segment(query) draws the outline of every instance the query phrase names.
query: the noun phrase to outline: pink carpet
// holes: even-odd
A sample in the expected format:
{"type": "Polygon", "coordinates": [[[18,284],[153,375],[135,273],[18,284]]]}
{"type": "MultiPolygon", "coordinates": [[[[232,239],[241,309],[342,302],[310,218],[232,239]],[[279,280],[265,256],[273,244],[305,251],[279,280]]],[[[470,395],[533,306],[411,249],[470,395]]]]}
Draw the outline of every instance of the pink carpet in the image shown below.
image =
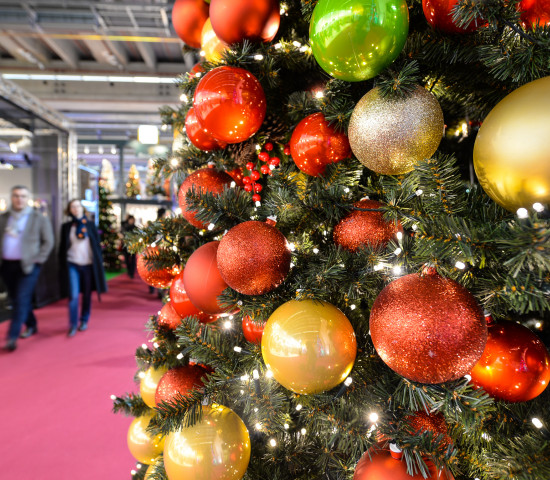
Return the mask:
{"type": "MultiPolygon", "coordinates": [[[[91,319],[88,331],[78,332],[72,339],[66,336],[68,328],[68,311],[66,301],[61,301],[35,311],[39,326],[39,333],[27,339],[21,339],[15,352],[0,351],[0,478],[23,480],[113,480],[128,479],[135,462],[127,449],[126,436],[131,419],[120,414],[113,415],[111,396],[140,391],[133,381],[136,365],[134,355],[136,348],[148,340],[144,325],[149,316],[157,311],[161,304],[157,296],[148,293],[148,287],[138,278],[131,280],[124,274],[109,281],[109,291],[99,303],[94,293],[91,319]]],[[[8,322],[3,322],[0,326],[0,340],[4,346],[8,322]]]]}

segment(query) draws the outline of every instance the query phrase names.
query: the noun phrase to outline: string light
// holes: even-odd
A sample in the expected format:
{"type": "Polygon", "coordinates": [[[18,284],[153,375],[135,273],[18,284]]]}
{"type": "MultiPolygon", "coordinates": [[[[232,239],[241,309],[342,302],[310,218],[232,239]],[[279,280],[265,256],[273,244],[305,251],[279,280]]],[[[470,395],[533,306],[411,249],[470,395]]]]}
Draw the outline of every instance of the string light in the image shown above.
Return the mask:
{"type": "Polygon", "coordinates": [[[224,328],[227,330],[232,328],[232,322],[228,320],[224,322],[224,328]]]}
{"type": "Polygon", "coordinates": [[[182,359],[184,355],[181,353],[180,353],[175,357],[179,360],[180,360],[182,359]]]}
{"type": "Polygon", "coordinates": [[[317,248],[315,248],[312,250],[314,254],[318,254],[319,253],[319,249],[317,248]]]}
{"type": "Polygon", "coordinates": [[[319,90],[315,92],[315,98],[319,99],[324,98],[324,94],[323,91],[319,90]]]}
{"type": "Polygon", "coordinates": [[[260,61],[264,59],[263,55],[259,54],[256,54],[254,57],[255,60],[260,61]]]}
{"type": "Polygon", "coordinates": [[[208,228],[209,231],[211,231],[215,228],[215,224],[211,223],[210,223],[207,228],[208,228]]]}
{"type": "Polygon", "coordinates": [[[142,379],[145,378],[145,374],[146,376],[145,372],[142,371],[138,373],[138,377],[142,379]]]}
{"type": "Polygon", "coordinates": [[[148,348],[146,344],[142,344],[142,346],[141,347],[145,350],[149,349],[148,348]]]}
{"type": "Polygon", "coordinates": [[[396,237],[399,240],[397,241],[401,241],[403,238],[403,233],[401,232],[397,232],[396,237]]]}
{"type": "Polygon", "coordinates": [[[284,429],[287,430],[289,429],[289,424],[287,423],[284,424],[284,429]]]}
{"type": "Polygon", "coordinates": [[[374,271],[379,271],[383,269],[384,267],[385,266],[381,263],[378,264],[373,267],[374,271]]]}
{"type": "Polygon", "coordinates": [[[236,184],[233,180],[230,184],[231,189],[232,188],[235,188],[236,186],[236,184]]]}
{"type": "Polygon", "coordinates": [[[344,382],[344,385],[347,387],[349,387],[351,384],[353,380],[351,379],[353,378],[348,376],[344,382]]]}
{"type": "Polygon", "coordinates": [[[296,250],[296,247],[294,243],[289,243],[288,246],[289,250],[294,251],[296,250]]]}
{"type": "Polygon", "coordinates": [[[354,304],[350,305],[350,309],[353,310],[357,309],[356,308],[356,306],[357,305],[354,304]]]}
{"type": "Polygon", "coordinates": [[[462,270],[463,269],[467,266],[463,263],[464,262],[458,261],[455,263],[455,267],[462,270]]]}
{"type": "Polygon", "coordinates": [[[242,348],[238,346],[236,346],[233,348],[235,352],[240,353],[242,352],[242,348]]]}
{"type": "Polygon", "coordinates": [[[296,408],[297,412],[298,411],[302,410],[303,407],[302,404],[297,404],[295,408],[296,408]]]}
{"type": "Polygon", "coordinates": [[[261,423],[256,423],[255,425],[255,429],[259,431],[263,428],[262,427],[261,423]]]}
{"type": "Polygon", "coordinates": [[[116,394],[115,396],[114,394],[110,396],[110,399],[114,401],[115,399],[116,401],[117,396],[116,398],[116,394]]]}
{"type": "Polygon", "coordinates": [[[253,373],[253,379],[255,380],[259,380],[260,377],[259,374],[258,370],[254,369],[252,373],[253,373]]]}
{"type": "Polygon", "coordinates": [[[188,98],[186,94],[184,93],[182,93],[179,98],[182,102],[186,103],[188,102],[188,98]]]}
{"type": "Polygon", "coordinates": [[[423,190],[419,189],[415,192],[416,196],[419,196],[423,194],[423,190]]]}
{"type": "Polygon", "coordinates": [[[394,274],[398,275],[402,273],[402,269],[401,266],[397,265],[395,266],[394,266],[392,270],[394,274]]]}
{"type": "Polygon", "coordinates": [[[469,382],[471,381],[472,377],[468,374],[464,376],[467,380],[469,382]]]}
{"type": "Polygon", "coordinates": [[[398,256],[399,255],[402,253],[402,249],[401,248],[397,248],[394,252],[394,255],[398,256]]]}
{"type": "Polygon", "coordinates": [[[269,444],[271,447],[275,447],[277,444],[276,440],[272,438],[272,439],[269,440],[269,444]]]}
{"type": "Polygon", "coordinates": [[[541,429],[543,426],[542,422],[537,418],[535,417],[533,417],[532,420],[533,425],[538,429],[541,429]]]}
{"type": "Polygon", "coordinates": [[[379,417],[379,415],[375,412],[371,412],[368,417],[370,421],[370,422],[375,423],[378,421],[379,417]]]}
{"type": "Polygon", "coordinates": [[[518,218],[523,219],[527,218],[528,217],[528,213],[527,209],[523,208],[519,208],[516,213],[517,213],[518,218]]]}
{"type": "Polygon", "coordinates": [[[271,370],[267,370],[265,374],[265,377],[269,379],[273,378],[273,372],[271,370]]]}
{"type": "Polygon", "coordinates": [[[541,203],[537,202],[532,205],[532,206],[534,210],[538,212],[542,212],[544,210],[544,206],[541,203]]]}
{"type": "Polygon", "coordinates": [[[241,381],[246,382],[250,379],[249,375],[247,374],[245,374],[240,377],[241,381]]]}
{"type": "Polygon", "coordinates": [[[292,43],[296,48],[300,48],[302,46],[300,42],[296,41],[293,41],[292,43]]]}
{"type": "Polygon", "coordinates": [[[307,431],[305,428],[302,428],[300,431],[300,432],[302,435],[306,435],[307,431]]]}
{"type": "Polygon", "coordinates": [[[156,348],[160,347],[158,346],[160,345],[156,342],[152,344],[154,345],[153,346],[156,348]]]}

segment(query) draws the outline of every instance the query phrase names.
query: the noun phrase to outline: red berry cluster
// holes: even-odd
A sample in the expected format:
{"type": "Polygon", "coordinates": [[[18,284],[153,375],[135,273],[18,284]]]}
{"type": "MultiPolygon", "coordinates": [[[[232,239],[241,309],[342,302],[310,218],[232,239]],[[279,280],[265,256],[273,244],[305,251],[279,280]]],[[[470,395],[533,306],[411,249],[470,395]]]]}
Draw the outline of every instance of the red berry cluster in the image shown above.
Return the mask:
{"type": "MultiPolygon", "coordinates": [[[[249,162],[246,165],[246,169],[250,171],[250,176],[245,176],[242,180],[244,184],[244,190],[248,192],[254,192],[252,197],[253,201],[260,201],[262,197],[258,194],[263,190],[262,184],[256,183],[261,177],[261,174],[267,175],[271,175],[272,172],[270,166],[277,167],[280,165],[280,159],[277,157],[271,157],[269,152],[273,151],[274,146],[270,141],[264,145],[265,151],[260,152],[258,155],[259,160],[265,164],[260,166],[260,172],[256,168],[256,164],[249,162]]],[[[285,155],[287,150],[290,152],[289,147],[285,145],[285,155]]]]}

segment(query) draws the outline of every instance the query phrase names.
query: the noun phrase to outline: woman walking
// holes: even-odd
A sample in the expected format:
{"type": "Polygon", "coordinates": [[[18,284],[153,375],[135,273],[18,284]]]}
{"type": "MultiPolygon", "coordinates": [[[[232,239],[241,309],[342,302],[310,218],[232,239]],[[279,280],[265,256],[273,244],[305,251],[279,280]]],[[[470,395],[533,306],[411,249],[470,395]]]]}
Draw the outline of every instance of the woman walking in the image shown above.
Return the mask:
{"type": "Polygon", "coordinates": [[[68,337],[75,336],[77,330],[82,331],[87,330],[91,309],[91,290],[96,290],[100,300],[100,293],[106,292],[107,288],[100,244],[99,236],[94,224],[86,216],[80,200],[71,200],[68,205],[66,213],[72,219],[62,225],[59,251],[61,290],[64,295],[69,297],[69,326],[68,337]],[[82,293],[81,311],[80,318],[78,315],[79,293],[82,293]]]}

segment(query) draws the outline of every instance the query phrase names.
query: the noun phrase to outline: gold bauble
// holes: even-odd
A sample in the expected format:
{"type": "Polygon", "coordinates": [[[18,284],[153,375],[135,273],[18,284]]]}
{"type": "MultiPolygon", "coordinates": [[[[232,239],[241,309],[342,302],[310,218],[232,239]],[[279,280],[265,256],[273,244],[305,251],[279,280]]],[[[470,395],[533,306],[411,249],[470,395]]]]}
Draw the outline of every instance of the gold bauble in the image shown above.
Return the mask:
{"type": "Polygon", "coordinates": [[[138,462],[145,464],[150,464],[154,462],[156,457],[162,453],[164,445],[164,437],[160,435],[152,437],[146,430],[150,421],[154,416],[155,412],[150,412],[133,420],[129,428],[127,436],[127,442],[130,452],[138,462]]]}
{"type": "Polygon", "coordinates": [[[201,40],[201,51],[204,52],[204,56],[208,62],[218,62],[221,58],[223,52],[230,46],[221,40],[220,40],[212,28],[210,18],[208,18],[205,23],[202,29],[201,40]]]}
{"type": "Polygon", "coordinates": [[[151,408],[156,408],[155,398],[156,390],[159,382],[162,377],[168,370],[168,367],[162,366],[158,368],[151,367],[146,371],[140,382],[140,394],[145,404],[151,408]]]}
{"type": "Polygon", "coordinates": [[[272,314],[265,325],[261,343],[263,360],[272,372],[275,379],[286,388],[299,394],[312,394],[330,390],[345,380],[352,368],[356,357],[357,347],[355,333],[347,317],[336,307],[329,303],[312,300],[297,301],[291,300],[277,308],[272,314]]]}
{"type": "Polygon", "coordinates": [[[432,156],[438,147],[444,132],[443,112],[435,96],[422,87],[417,87],[411,95],[402,99],[390,99],[381,97],[379,88],[374,88],[362,97],[353,110],[348,129],[348,137],[353,153],[363,165],[379,174],[398,175],[411,171],[417,163],[432,156]]]}
{"type": "Polygon", "coordinates": [[[184,428],[180,431],[172,432],[167,436],[164,451],[164,466],[169,480],[238,480],[243,477],[247,469],[251,452],[251,445],[248,431],[244,423],[238,415],[230,409],[224,406],[215,404],[210,407],[203,407],[203,415],[202,420],[193,426],[184,428]]]}
{"type": "Polygon", "coordinates": [[[545,204],[550,203],[550,75],[529,83],[510,93],[493,108],[480,127],[475,143],[473,152],[474,166],[479,182],[486,193],[496,202],[510,211],[515,211],[521,207],[530,208],[535,203],[539,202],[545,204]]]}

